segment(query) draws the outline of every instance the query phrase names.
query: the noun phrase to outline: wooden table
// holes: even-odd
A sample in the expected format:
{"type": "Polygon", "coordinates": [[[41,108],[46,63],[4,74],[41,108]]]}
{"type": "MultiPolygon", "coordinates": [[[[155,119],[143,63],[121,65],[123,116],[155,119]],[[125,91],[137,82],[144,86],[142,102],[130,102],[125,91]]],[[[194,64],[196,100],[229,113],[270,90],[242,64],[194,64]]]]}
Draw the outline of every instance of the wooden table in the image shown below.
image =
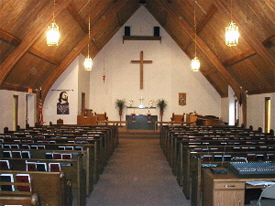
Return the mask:
{"type": "Polygon", "coordinates": [[[253,188],[259,188],[259,186],[255,186],[247,185],[246,182],[251,181],[275,181],[275,176],[265,177],[266,176],[260,177],[251,178],[247,177],[240,177],[236,175],[229,171],[227,174],[214,174],[208,169],[204,169],[203,198],[203,206],[245,206],[245,190],[253,188]]]}

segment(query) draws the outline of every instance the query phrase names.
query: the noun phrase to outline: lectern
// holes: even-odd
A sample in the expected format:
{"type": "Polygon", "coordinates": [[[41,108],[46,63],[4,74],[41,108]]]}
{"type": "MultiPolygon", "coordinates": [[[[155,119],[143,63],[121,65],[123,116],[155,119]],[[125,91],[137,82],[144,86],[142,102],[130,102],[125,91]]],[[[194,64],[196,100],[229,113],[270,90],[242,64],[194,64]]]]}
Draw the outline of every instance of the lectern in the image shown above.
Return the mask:
{"type": "Polygon", "coordinates": [[[91,112],[94,110],[90,109],[82,109],[81,111],[81,115],[78,115],[77,118],[77,124],[80,125],[96,125],[97,121],[96,123],[96,116],[91,112]]]}

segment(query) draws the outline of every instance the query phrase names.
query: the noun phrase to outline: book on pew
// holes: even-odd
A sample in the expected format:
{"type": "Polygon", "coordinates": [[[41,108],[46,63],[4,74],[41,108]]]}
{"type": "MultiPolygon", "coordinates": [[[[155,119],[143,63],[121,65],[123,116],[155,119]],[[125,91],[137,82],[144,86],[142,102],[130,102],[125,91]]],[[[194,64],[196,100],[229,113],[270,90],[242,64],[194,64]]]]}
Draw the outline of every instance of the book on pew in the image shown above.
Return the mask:
{"type": "Polygon", "coordinates": [[[75,150],[79,150],[83,151],[83,147],[81,146],[75,146],[75,150]]]}
{"type": "Polygon", "coordinates": [[[30,145],[31,149],[38,149],[38,146],[36,145],[31,145],[31,147],[30,145]]]}
{"type": "Polygon", "coordinates": [[[67,146],[66,145],[65,150],[74,150],[74,146],[67,146]]]}
{"type": "Polygon", "coordinates": [[[49,163],[49,172],[60,172],[61,171],[61,167],[60,163],[49,163]]]}
{"type": "Polygon", "coordinates": [[[0,160],[0,170],[9,170],[10,168],[9,160],[0,160]]]}
{"type": "MultiPolygon", "coordinates": [[[[15,176],[16,182],[25,183],[31,183],[30,175],[28,174],[16,174],[16,178],[15,176]]],[[[19,186],[18,184],[17,189],[18,191],[29,192],[31,192],[31,187],[29,186],[19,186]]]]}
{"type": "Polygon", "coordinates": [[[47,164],[45,163],[36,163],[37,169],[37,171],[42,171],[47,172],[47,164]]]}
{"type": "Polygon", "coordinates": [[[53,159],[61,159],[61,153],[54,153],[53,155],[53,159]]]}
{"type": "Polygon", "coordinates": [[[12,148],[11,147],[11,145],[9,144],[5,144],[4,143],[3,148],[8,149],[12,148]]]}
{"type": "Polygon", "coordinates": [[[58,149],[61,150],[65,150],[65,146],[58,146],[58,149]]]}
{"type": "Polygon", "coordinates": [[[19,149],[19,145],[17,144],[11,144],[11,148],[14,149],[19,149]]]}
{"type": "MultiPolygon", "coordinates": [[[[14,178],[12,174],[0,174],[0,182],[14,182],[14,178]]],[[[14,185],[0,185],[1,192],[2,191],[15,191],[14,185]]]]}
{"type": "Polygon", "coordinates": [[[12,151],[12,158],[22,158],[22,154],[21,151],[12,151]]]}
{"type": "Polygon", "coordinates": [[[30,149],[30,146],[26,144],[24,144],[20,147],[23,149],[30,149]]]}
{"type": "Polygon", "coordinates": [[[25,162],[26,166],[26,171],[37,171],[37,167],[35,162],[26,162],[28,161],[25,162]]]}
{"type": "Polygon", "coordinates": [[[22,151],[21,154],[22,154],[22,158],[25,158],[30,159],[31,157],[30,151],[22,151]]]}
{"type": "Polygon", "coordinates": [[[45,145],[38,145],[38,149],[45,149],[45,145]]]}
{"type": "Polygon", "coordinates": [[[45,156],[46,159],[53,159],[53,153],[46,153],[45,156]]]}
{"type": "Polygon", "coordinates": [[[62,159],[72,159],[72,154],[70,153],[63,153],[62,155],[62,159]]]}
{"type": "Polygon", "coordinates": [[[12,154],[11,151],[3,151],[3,157],[10,158],[12,158],[12,154]]]}

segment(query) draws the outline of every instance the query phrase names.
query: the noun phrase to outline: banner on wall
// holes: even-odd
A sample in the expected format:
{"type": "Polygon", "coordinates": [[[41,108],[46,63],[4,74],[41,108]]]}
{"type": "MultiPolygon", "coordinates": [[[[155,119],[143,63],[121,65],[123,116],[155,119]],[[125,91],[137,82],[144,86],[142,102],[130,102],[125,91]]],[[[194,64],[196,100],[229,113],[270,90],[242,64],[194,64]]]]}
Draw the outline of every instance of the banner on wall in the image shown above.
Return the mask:
{"type": "Polygon", "coordinates": [[[186,93],[179,93],[179,105],[183,106],[186,105],[186,93]]]}
{"type": "Polygon", "coordinates": [[[59,95],[57,106],[57,114],[64,115],[70,114],[69,113],[69,108],[68,95],[66,91],[61,91],[59,95]]]}

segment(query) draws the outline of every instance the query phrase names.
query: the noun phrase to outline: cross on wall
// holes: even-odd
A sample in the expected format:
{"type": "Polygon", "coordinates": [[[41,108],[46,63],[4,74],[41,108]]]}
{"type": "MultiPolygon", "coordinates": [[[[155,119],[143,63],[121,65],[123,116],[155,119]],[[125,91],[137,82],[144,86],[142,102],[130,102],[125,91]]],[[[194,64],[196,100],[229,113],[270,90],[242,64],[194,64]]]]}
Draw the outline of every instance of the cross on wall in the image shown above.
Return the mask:
{"type": "Polygon", "coordinates": [[[152,63],[152,60],[144,60],[143,55],[143,51],[141,51],[140,54],[140,60],[131,60],[131,63],[139,63],[140,65],[140,89],[143,89],[143,66],[145,63],[149,64],[147,63],[152,63]]]}

